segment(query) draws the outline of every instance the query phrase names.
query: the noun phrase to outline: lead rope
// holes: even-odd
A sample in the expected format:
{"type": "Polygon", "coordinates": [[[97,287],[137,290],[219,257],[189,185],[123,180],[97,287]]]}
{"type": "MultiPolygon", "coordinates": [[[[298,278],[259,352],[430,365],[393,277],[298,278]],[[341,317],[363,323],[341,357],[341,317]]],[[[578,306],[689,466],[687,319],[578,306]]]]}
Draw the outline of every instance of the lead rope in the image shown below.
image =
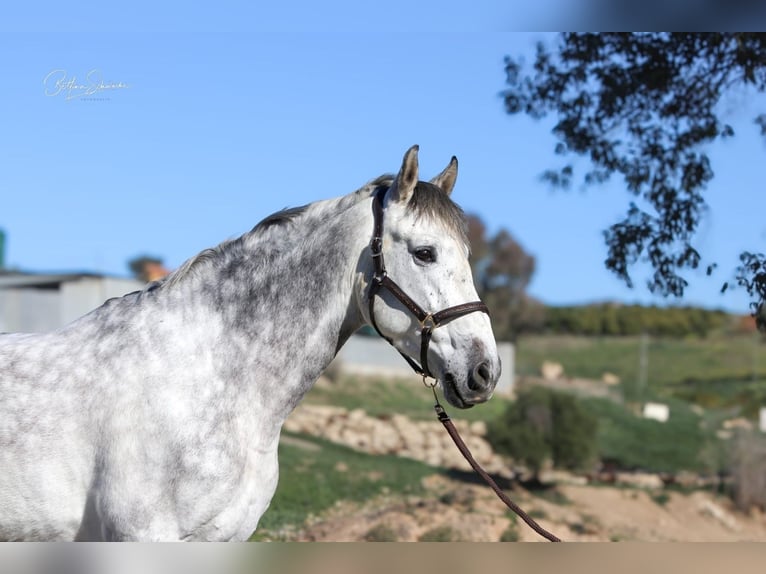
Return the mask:
{"type": "Polygon", "coordinates": [[[561,542],[561,539],[543,528],[531,517],[505,494],[491,477],[475,460],[467,446],[462,439],[450,418],[439,401],[436,392],[436,380],[431,384],[427,382],[424,375],[423,384],[431,389],[434,395],[435,403],[434,408],[438,418],[461,453],[471,466],[485,481],[502,501],[531,528],[541,536],[552,542],[561,542]]]}

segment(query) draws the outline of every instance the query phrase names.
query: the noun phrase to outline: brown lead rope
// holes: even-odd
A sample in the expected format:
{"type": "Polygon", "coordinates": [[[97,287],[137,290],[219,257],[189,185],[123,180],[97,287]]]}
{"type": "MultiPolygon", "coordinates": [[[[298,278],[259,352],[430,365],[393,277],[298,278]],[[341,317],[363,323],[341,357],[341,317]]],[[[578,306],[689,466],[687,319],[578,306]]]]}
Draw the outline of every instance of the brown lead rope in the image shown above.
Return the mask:
{"type": "Polygon", "coordinates": [[[505,494],[487,472],[476,462],[467,446],[462,439],[447,413],[439,402],[436,395],[435,386],[436,380],[433,385],[426,384],[426,386],[430,386],[434,394],[436,401],[434,408],[439,420],[443,425],[461,453],[472,467],[488,484],[502,501],[531,528],[541,536],[552,542],[561,542],[561,539],[544,529],[532,518],[505,494]]]}

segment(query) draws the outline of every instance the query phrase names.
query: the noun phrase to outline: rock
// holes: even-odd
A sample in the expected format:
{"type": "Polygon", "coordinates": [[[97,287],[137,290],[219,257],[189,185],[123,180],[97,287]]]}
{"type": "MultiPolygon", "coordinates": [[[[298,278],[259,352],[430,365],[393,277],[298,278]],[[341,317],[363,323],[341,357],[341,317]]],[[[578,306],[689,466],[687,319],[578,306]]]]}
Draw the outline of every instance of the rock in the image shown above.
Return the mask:
{"type": "Polygon", "coordinates": [[[722,425],[724,429],[729,430],[737,429],[748,430],[752,430],[753,426],[751,422],[746,419],[742,417],[731,419],[724,421],[722,425]]]}
{"type": "Polygon", "coordinates": [[[604,384],[611,385],[618,385],[620,382],[620,378],[616,375],[610,372],[604,372],[601,379],[604,384]]]}
{"type": "Polygon", "coordinates": [[[543,378],[548,381],[555,381],[560,379],[563,377],[564,371],[563,366],[559,363],[547,360],[542,363],[540,370],[543,378]]]}
{"type": "Polygon", "coordinates": [[[487,434],[487,424],[483,421],[476,421],[471,423],[469,427],[469,432],[474,435],[485,437],[487,434]]]}
{"type": "Polygon", "coordinates": [[[566,471],[554,469],[547,469],[539,473],[538,478],[544,484],[565,484],[579,486],[586,486],[588,482],[587,477],[575,475],[566,471]]]}
{"type": "Polygon", "coordinates": [[[684,488],[697,488],[700,484],[700,478],[694,473],[686,471],[679,471],[673,478],[673,482],[678,485],[684,488]]]}
{"type": "Polygon", "coordinates": [[[711,500],[702,500],[699,507],[701,513],[709,515],[722,524],[730,530],[737,532],[741,530],[741,527],[735,518],[711,500]]]}
{"type": "MultiPolygon", "coordinates": [[[[401,414],[383,418],[370,417],[363,409],[355,409],[349,412],[339,407],[319,405],[301,405],[286,419],[285,430],[317,436],[372,454],[393,454],[423,461],[430,465],[470,470],[470,465],[464,458],[441,423],[434,421],[412,421],[401,414]]],[[[470,423],[464,420],[454,420],[455,425],[475,459],[490,472],[509,474],[509,468],[505,460],[494,453],[489,443],[485,438],[487,431],[486,423],[479,421],[470,423]]]]}
{"type": "Polygon", "coordinates": [[[638,472],[632,473],[618,472],[615,476],[616,483],[628,485],[640,488],[653,489],[663,488],[664,484],[660,476],[655,474],[638,472]]]}

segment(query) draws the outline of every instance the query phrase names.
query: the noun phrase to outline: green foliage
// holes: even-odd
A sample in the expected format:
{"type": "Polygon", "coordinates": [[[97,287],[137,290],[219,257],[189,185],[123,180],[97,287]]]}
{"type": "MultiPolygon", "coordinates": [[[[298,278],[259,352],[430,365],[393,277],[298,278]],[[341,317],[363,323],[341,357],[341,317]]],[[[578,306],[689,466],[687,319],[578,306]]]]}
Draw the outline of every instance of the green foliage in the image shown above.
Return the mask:
{"type": "Polygon", "coordinates": [[[387,525],[380,523],[368,530],[368,531],[364,536],[364,540],[370,542],[396,542],[398,538],[394,529],[387,525]]]}
{"type": "Polygon", "coordinates": [[[515,542],[519,541],[519,536],[518,527],[514,524],[510,524],[501,534],[499,541],[502,542],[515,542]]]}
{"type": "Polygon", "coordinates": [[[733,319],[723,311],[702,309],[693,307],[666,307],[631,305],[620,305],[609,303],[604,304],[569,307],[546,307],[542,330],[550,333],[563,334],[574,334],[590,336],[624,336],[645,333],[655,336],[684,337],[690,335],[704,337],[713,331],[723,327],[733,319]]]}
{"type": "Polygon", "coordinates": [[[752,373],[732,373],[723,380],[715,376],[702,378],[694,377],[688,377],[678,384],[668,387],[668,391],[675,397],[708,409],[724,409],[738,411],[740,415],[753,420],[757,419],[760,408],[766,403],[766,380],[753,380],[752,373]]]}
{"type": "Polygon", "coordinates": [[[450,526],[446,525],[444,526],[436,527],[427,531],[420,536],[418,540],[421,542],[448,542],[455,541],[455,534],[453,530],[450,526]]]}
{"type": "MultiPolygon", "coordinates": [[[[607,267],[632,286],[628,268],[640,261],[647,261],[655,272],[648,281],[649,289],[665,294],[682,295],[687,284],[680,271],[697,268],[703,259],[692,244],[706,206],[703,193],[714,174],[708,154],[709,144],[734,135],[734,129],[719,117],[721,99],[728,92],[741,93],[745,87],[766,92],[766,35],[759,33],[564,33],[552,50],[540,43],[532,70],[526,72],[518,59],[506,58],[507,88],[503,94],[506,111],[510,114],[524,113],[538,120],[552,112],[558,120],[553,129],[556,153],[563,157],[574,155],[587,158],[592,166],[582,179],[585,185],[599,184],[617,175],[630,195],[643,201],[630,201],[625,218],[603,232],[608,249],[607,267]]],[[[744,257],[738,281],[762,301],[766,296],[766,266],[764,256],[744,257]]],[[[546,171],[542,178],[557,187],[570,188],[575,170],[570,162],[559,169],[546,171]]],[[[754,118],[762,133],[766,133],[766,114],[754,118]]]]}
{"type": "Polygon", "coordinates": [[[515,340],[520,333],[538,329],[543,316],[543,305],[526,294],[526,289],[535,269],[535,260],[506,229],[501,229],[492,236],[487,236],[486,227],[480,218],[470,214],[467,218],[469,240],[472,248],[469,261],[471,265],[478,294],[491,310],[491,320],[496,337],[501,340],[515,340]]]}
{"type": "Polygon", "coordinates": [[[660,506],[666,506],[670,499],[670,494],[666,492],[655,493],[650,495],[650,497],[654,502],[660,506]]]}
{"type": "Polygon", "coordinates": [[[538,387],[519,393],[517,400],[508,407],[502,416],[489,423],[488,438],[496,451],[507,454],[524,463],[535,473],[540,471],[545,461],[550,459],[555,467],[574,470],[583,469],[593,462],[596,452],[597,421],[590,414],[583,410],[574,396],[538,387]]]}
{"type": "MultiPolygon", "coordinates": [[[[743,252],[740,256],[740,264],[736,270],[736,282],[743,287],[753,296],[757,296],[759,302],[751,302],[751,313],[755,320],[757,328],[762,332],[766,334],[766,255],[758,253],[743,252]]],[[[766,114],[760,115],[762,132],[766,135],[766,114]]],[[[728,287],[724,284],[723,292],[728,287]]]]}

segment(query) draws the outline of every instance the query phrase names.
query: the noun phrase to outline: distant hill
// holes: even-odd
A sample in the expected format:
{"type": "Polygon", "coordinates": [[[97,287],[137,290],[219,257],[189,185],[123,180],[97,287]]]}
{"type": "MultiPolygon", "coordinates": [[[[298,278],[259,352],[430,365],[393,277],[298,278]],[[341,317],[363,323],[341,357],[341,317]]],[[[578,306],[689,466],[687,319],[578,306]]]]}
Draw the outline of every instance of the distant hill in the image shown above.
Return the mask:
{"type": "Polygon", "coordinates": [[[669,307],[649,306],[634,304],[628,305],[611,302],[606,302],[579,306],[546,306],[539,332],[546,333],[583,335],[590,336],[623,336],[647,333],[651,335],[679,337],[694,335],[703,337],[714,331],[727,330],[734,332],[751,332],[755,330],[755,323],[751,316],[733,315],[721,310],[713,310],[688,306],[669,307]]]}

